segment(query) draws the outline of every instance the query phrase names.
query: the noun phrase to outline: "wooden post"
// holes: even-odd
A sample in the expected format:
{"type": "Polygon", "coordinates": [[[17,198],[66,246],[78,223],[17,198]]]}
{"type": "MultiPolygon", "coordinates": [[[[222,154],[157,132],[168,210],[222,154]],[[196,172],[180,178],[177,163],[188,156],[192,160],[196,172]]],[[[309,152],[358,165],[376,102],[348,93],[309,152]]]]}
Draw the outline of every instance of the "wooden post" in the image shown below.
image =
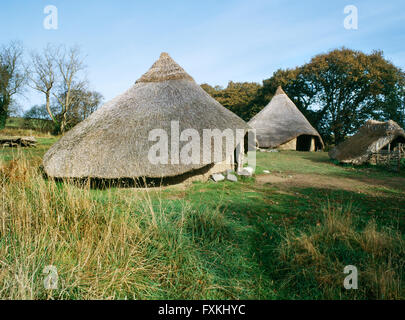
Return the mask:
{"type": "Polygon", "coordinates": [[[236,148],[236,167],[235,172],[240,172],[243,168],[244,152],[244,140],[242,139],[239,143],[236,148]]]}
{"type": "Polygon", "coordinates": [[[388,162],[387,166],[388,164],[388,169],[391,170],[391,145],[389,142],[388,147],[388,162]]]}

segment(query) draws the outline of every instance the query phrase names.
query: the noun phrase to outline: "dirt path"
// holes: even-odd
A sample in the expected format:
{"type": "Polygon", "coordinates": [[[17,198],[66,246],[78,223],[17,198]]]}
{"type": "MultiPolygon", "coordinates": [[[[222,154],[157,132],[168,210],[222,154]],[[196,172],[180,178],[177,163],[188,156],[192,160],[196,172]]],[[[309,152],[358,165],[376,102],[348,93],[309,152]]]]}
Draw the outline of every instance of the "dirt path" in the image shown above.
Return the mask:
{"type": "Polygon", "coordinates": [[[288,187],[310,187],[330,189],[337,189],[372,194],[380,193],[375,188],[384,187],[394,189],[405,193],[405,178],[401,177],[391,177],[384,179],[374,179],[363,177],[350,178],[335,176],[330,176],[318,174],[301,174],[293,173],[289,174],[269,173],[271,174],[258,175],[256,178],[257,183],[262,184],[271,184],[288,187]]]}

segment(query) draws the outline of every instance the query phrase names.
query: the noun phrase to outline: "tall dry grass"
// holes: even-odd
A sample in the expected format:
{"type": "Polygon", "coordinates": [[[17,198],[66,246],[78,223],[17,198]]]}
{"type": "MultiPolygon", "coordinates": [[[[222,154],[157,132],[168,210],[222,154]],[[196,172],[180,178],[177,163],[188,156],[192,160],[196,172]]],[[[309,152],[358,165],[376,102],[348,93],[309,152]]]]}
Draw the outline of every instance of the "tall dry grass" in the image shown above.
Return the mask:
{"type": "Polygon", "coordinates": [[[321,289],[323,299],[349,298],[368,299],[403,299],[405,296],[404,292],[405,242],[400,232],[391,228],[379,228],[374,220],[370,220],[362,229],[355,220],[352,205],[348,204],[339,206],[333,206],[329,203],[323,210],[322,220],[315,226],[311,226],[304,231],[295,232],[290,231],[285,234],[278,251],[283,268],[289,271],[285,281],[286,285],[302,286],[302,297],[309,296],[311,289],[316,288],[321,289]],[[342,284],[344,277],[343,272],[345,265],[353,265],[357,267],[358,273],[358,290],[345,291],[342,284]]]}
{"type": "MultiPolygon", "coordinates": [[[[166,201],[160,189],[118,189],[94,190],[88,185],[78,185],[44,179],[38,168],[41,162],[40,157],[27,160],[21,152],[14,159],[0,164],[0,299],[237,299],[241,298],[330,299],[404,299],[405,241],[399,230],[380,227],[376,221],[358,221],[359,216],[351,205],[329,204],[323,208],[319,224],[311,226],[303,223],[280,236],[277,225],[269,221],[269,236],[264,244],[270,245],[265,258],[259,255],[264,220],[258,211],[247,219],[226,211],[226,201],[220,195],[209,205],[181,199],[166,201]],[[343,270],[345,265],[355,265],[359,272],[359,290],[345,291],[343,287],[343,270]],[[55,266],[58,273],[58,289],[50,290],[45,288],[44,281],[48,275],[43,273],[47,266],[55,266]]],[[[241,190],[236,188],[232,196],[238,197],[241,190]]]]}
{"type": "Polygon", "coordinates": [[[40,159],[27,161],[24,157],[1,164],[0,175],[1,198],[0,215],[0,299],[127,299],[227,297],[221,292],[221,286],[215,285],[212,277],[195,254],[193,239],[198,239],[217,228],[222,228],[221,212],[202,213],[191,208],[186,202],[180,203],[180,208],[173,210],[160,200],[153,200],[150,191],[138,191],[114,192],[114,189],[99,192],[86,187],[44,179],[38,169],[40,159]],[[58,290],[47,290],[44,286],[44,268],[49,265],[56,266],[58,274],[58,290]]]}

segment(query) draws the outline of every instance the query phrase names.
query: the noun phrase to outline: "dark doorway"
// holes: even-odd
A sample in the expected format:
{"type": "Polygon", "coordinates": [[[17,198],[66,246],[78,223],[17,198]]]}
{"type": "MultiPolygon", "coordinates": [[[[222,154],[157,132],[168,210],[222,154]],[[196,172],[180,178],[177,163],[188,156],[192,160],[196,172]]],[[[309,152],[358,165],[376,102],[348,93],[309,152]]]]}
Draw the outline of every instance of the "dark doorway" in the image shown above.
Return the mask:
{"type": "Polygon", "coordinates": [[[302,135],[298,137],[297,136],[296,150],[299,151],[310,151],[311,147],[311,145],[312,139],[315,137],[308,135],[302,135]]]}
{"type": "Polygon", "coordinates": [[[397,147],[399,143],[404,144],[405,144],[405,138],[401,136],[397,136],[390,144],[385,145],[382,149],[383,150],[388,150],[389,145],[390,147],[391,152],[393,150],[397,147]]]}

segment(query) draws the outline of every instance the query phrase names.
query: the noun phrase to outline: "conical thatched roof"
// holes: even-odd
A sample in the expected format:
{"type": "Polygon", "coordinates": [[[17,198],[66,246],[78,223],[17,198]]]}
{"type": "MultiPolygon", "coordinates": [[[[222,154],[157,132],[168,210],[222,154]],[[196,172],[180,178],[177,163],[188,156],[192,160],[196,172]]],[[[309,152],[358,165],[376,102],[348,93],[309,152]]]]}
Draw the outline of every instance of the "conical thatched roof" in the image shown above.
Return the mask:
{"type": "MultiPolygon", "coordinates": [[[[171,148],[177,141],[171,142],[171,121],[178,121],[180,134],[184,129],[193,129],[197,130],[202,140],[203,134],[203,129],[218,129],[222,131],[229,128],[233,130],[238,129],[246,130],[249,128],[243,120],[221,105],[211,97],[166,53],[162,53],[158,61],[128,90],[107,103],[85,120],[66,133],[44,156],[43,164],[45,172],[52,177],[65,178],[103,178],[107,179],[148,177],[155,178],[175,176],[205,167],[207,163],[189,164],[177,163],[171,160],[171,148]],[[152,164],[148,158],[148,153],[151,147],[158,142],[149,140],[149,132],[154,129],[162,129],[168,134],[169,142],[169,164],[152,164]]],[[[226,151],[222,150],[222,161],[229,156],[226,151]]],[[[188,142],[180,142],[179,150],[188,142]]]]}
{"type": "Polygon", "coordinates": [[[323,146],[323,142],[321,137],[317,131],[312,126],[287,95],[280,86],[267,106],[263,109],[250,120],[248,124],[253,128],[256,129],[256,136],[260,148],[275,148],[301,135],[311,135],[317,137],[317,143],[321,149],[323,146]]]}
{"type": "Polygon", "coordinates": [[[360,128],[356,134],[348,138],[329,152],[330,157],[344,163],[360,164],[366,162],[373,153],[377,152],[395,140],[405,143],[405,132],[397,123],[391,120],[385,122],[381,122],[373,120],[369,120],[360,128]]]}

